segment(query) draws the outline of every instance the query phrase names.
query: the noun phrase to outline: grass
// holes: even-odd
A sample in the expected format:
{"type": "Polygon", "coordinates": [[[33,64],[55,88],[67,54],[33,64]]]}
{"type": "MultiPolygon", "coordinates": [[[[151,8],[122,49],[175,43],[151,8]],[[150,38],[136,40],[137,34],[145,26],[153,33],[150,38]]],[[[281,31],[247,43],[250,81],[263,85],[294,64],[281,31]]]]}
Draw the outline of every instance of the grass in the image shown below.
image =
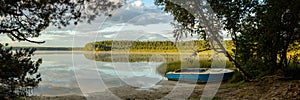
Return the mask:
{"type": "Polygon", "coordinates": [[[235,70],[233,75],[231,79],[226,82],[233,83],[237,83],[241,81],[244,81],[244,79],[240,72],[239,72],[236,70],[235,70]]]}
{"type": "Polygon", "coordinates": [[[244,85],[246,83],[243,79],[243,81],[240,81],[236,83],[230,85],[228,88],[237,88],[244,85]]]}

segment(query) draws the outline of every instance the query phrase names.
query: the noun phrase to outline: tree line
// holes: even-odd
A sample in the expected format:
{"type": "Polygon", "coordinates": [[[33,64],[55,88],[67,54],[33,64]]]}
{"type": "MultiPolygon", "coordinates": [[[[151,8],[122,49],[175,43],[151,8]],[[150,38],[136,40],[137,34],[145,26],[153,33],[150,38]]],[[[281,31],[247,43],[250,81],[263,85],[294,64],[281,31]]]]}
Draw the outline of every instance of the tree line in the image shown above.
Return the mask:
{"type": "MultiPolygon", "coordinates": [[[[107,41],[102,41],[92,42],[85,45],[84,50],[93,51],[109,51],[113,50],[120,51],[124,50],[137,51],[146,51],[171,52],[176,52],[180,50],[188,51],[189,50],[209,50],[210,46],[209,47],[209,42],[204,40],[200,40],[182,41],[178,42],[168,41],[141,41],[121,40],[117,41],[109,40],[105,40],[107,41]]],[[[228,40],[224,42],[230,46],[232,42],[228,40]]]]}

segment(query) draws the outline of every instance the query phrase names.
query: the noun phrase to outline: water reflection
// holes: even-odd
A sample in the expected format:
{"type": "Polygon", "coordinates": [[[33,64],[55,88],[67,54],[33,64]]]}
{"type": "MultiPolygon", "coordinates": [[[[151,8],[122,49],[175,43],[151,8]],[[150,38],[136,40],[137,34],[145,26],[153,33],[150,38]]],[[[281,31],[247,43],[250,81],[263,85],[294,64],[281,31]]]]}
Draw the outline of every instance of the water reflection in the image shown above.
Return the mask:
{"type": "MultiPolygon", "coordinates": [[[[148,62],[153,56],[158,54],[164,58],[166,62],[180,61],[180,57],[179,53],[112,53],[114,54],[103,52],[105,53],[101,52],[98,53],[85,53],[84,56],[88,59],[97,61],[110,62],[141,62],[145,61],[148,62]]],[[[161,60],[152,60],[152,62],[161,62],[161,60]]]]}
{"type": "Polygon", "coordinates": [[[72,55],[70,54],[39,54],[35,56],[35,57],[44,59],[43,60],[43,62],[40,66],[39,71],[42,75],[42,81],[39,85],[38,89],[37,89],[34,91],[35,95],[62,95],[77,94],[81,94],[81,92],[76,81],[76,79],[74,75],[74,68],[72,65],[72,60],[71,62],[72,55]]]}
{"type": "Polygon", "coordinates": [[[70,53],[62,54],[42,54],[42,53],[35,56],[43,59],[43,63],[40,67],[39,71],[42,75],[43,80],[39,85],[38,89],[35,90],[35,95],[56,95],[54,96],[63,95],[84,95],[90,93],[98,92],[102,92],[106,90],[111,87],[116,87],[120,86],[129,85],[142,88],[153,87],[157,82],[166,79],[160,75],[156,71],[156,67],[160,65],[163,62],[147,62],[152,60],[129,62],[112,62],[98,61],[87,59],[89,54],[83,53],[78,53],[74,54],[70,53]]]}

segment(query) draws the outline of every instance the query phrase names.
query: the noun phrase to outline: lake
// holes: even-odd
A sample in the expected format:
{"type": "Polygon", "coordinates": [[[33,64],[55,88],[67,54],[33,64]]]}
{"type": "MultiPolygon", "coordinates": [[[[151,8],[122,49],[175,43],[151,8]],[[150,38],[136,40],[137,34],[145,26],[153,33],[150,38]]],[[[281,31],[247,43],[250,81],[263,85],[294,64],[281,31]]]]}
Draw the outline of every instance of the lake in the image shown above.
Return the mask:
{"type": "MultiPolygon", "coordinates": [[[[38,88],[34,90],[34,95],[54,96],[67,95],[84,95],[89,93],[102,92],[111,87],[116,87],[128,85],[140,88],[145,89],[155,86],[158,82],[162,80],[166,80],[166,78],[156,72],[157,67],[164,62],[161,56],[153,56],[147,61],[126,61],[126,55],[120,57],[124,60],[100,61],[94,60],[90,58],[87,58],[87,55],[93,55],[93,53],[87,53],[79,52],[75,53],[69,52],[38,52],[33,58],[42,58],[43,62],[39,67],[39,71],[42,76],[42,80],[40,83],[38,88]]],[[[114,55],[112,58],[116,58],[114,55]]],[[[119,55],[117,59],[120,59],[119,55]]]]}

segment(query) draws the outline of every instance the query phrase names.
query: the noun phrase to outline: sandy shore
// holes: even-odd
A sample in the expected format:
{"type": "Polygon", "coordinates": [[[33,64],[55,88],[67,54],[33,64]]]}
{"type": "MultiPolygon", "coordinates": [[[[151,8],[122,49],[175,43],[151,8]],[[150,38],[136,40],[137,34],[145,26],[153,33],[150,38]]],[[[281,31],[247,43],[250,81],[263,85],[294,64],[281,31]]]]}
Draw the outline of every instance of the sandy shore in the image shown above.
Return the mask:
{"type": "Polygon", "coordinates": [[[95,93],[84,94],[85,96],[74,95],[62,96],[54,96],[50,97],[44,96],[35,96],[26,98],[26,100],[115,100],[119,99],[128,100],[139,100],[166,99],[188,99],[191,93],[193,93],[195,87],[197,90],[201,90],[204,88],[205,84],[194,84],[181,82],[164,80],[160,82],[156,85],[152,87],[148,88],[143,88],[128,86],[116,87],[110,88],[107,90],[103,92],[95,93]]]}
{"type": "MultiPolygon", "coordinates": [[[[64,96],[51,97],[39,96],[29,97],[25,100],[119,100],[152,100],[156,99],[169,100],[187,100],[185,99],[194,100],[199,100],[200,98],[204,99],[227,100],[253,100],[257,99],[262,100],[300,100],[300,80],[271,80],[269,79],[267,80],[252,82],[246,82],[242,84],[238,83],[222,83],[218,89],[217,94],[212,96],[207,95],[201,96],[205,92],[202,90],[207,89],[207,84],[198,84],[182,83],[178,83],[175,81],[162,81],[155,86],[148,89],[141,89],[136,87],[126,86],[110,88],[110,89],[104,92],[87,94],[84,96],[78,96],[74,95],[64,96]]],[[[215,85],[212,82],[211,85],[215,85]]],[[[207,90],[212,89],[211,87],[207,90]]]]}

